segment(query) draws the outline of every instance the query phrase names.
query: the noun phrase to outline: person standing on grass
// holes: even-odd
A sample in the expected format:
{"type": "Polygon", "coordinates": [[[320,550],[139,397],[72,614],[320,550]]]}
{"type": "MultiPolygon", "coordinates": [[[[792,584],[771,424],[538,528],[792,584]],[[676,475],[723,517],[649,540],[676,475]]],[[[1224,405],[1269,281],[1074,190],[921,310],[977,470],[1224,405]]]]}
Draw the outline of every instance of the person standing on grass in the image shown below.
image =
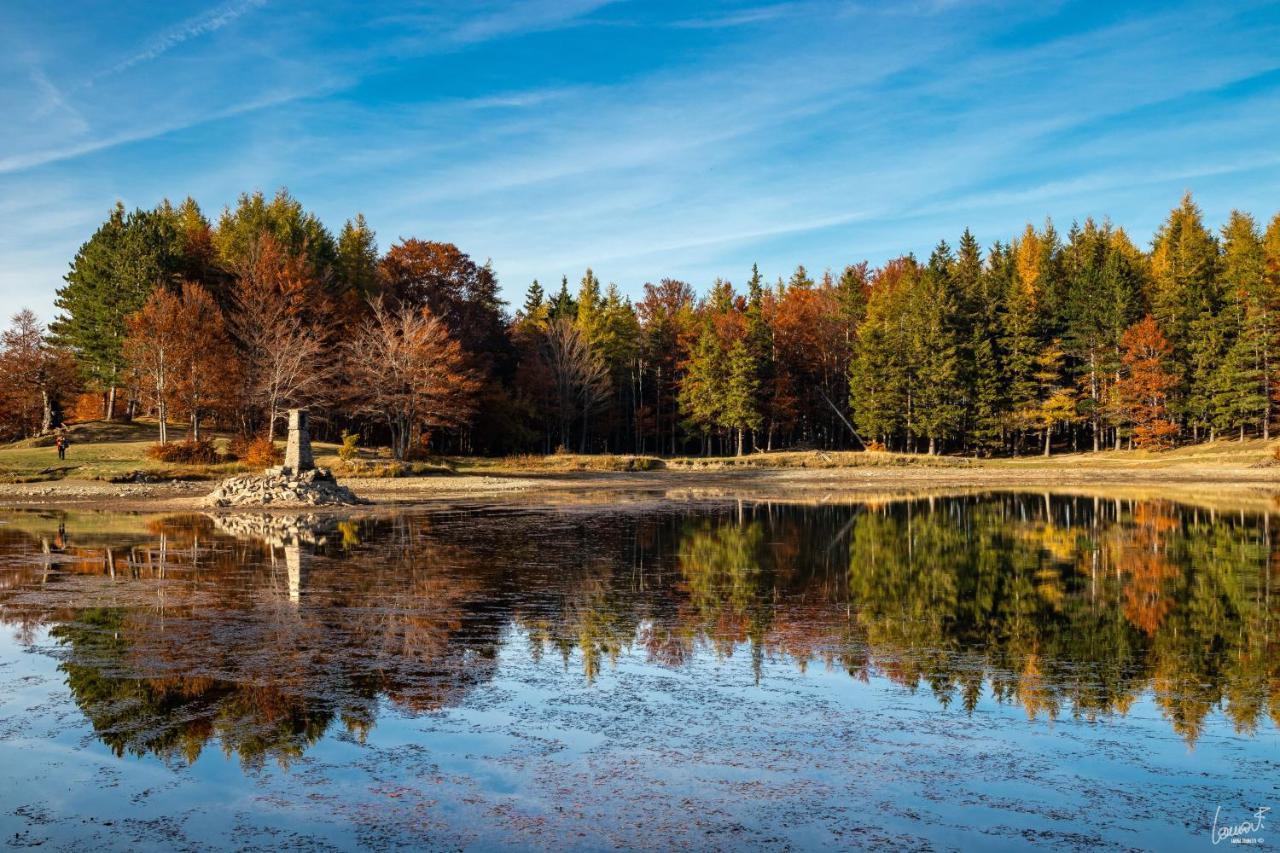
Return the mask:
{"type": "Polygon", "coordinates": [[[58,454],[59,460],[65,460],[66,456],[66,450],[69,443],[65,432],[59,432],[55,442],[58,454]]]}

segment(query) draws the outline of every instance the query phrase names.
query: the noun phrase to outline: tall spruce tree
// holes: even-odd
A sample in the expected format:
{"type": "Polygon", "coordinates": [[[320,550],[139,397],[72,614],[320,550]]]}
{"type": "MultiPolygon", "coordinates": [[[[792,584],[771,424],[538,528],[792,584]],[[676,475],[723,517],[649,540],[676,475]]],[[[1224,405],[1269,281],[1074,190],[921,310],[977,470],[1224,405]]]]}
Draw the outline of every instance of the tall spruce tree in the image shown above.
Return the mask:
{"type": "Polygon", "coordinates": [[[379,290],[378,259],[379,255],[374,231],[368,225],[363,214],[357,214],[354,218],[346,221],[339,234],[335,250],[335,262],[334,267],[335,281],[334,290],[347,298],[349,304],[362,302],[377,295],[379,290]]]}
{"type": "Polygon", "coordinates": [[[776,376],[775,349],[772,326],[765,314],[765,287],[757,265],[753,263],[752,272],[747,285],[747,299],[745,341],[757,372],[755,409],[761,413],[762,425],[756,429],[764,429],[766,450],[772,450],[773,429],[768,426],[773,408],[773,394],[776,376]]]}
{"type": "Polygon", "coordinates": [[[1266,262],[1262,239],[1254,219],[1246,213],[1234,210],[1222,233],[1222,255],[1219,270],[1221,301],[1219,320],[1230,343],[1219,366],[1214,386],[1214,416],[1216,428],[1221,431],[1237,430],[1242,440],[1247,425],[1256,425],[1262,434],[1269,435],[1270,407],[1270,366],[1276,334],[1275,299],[1267,285],[1266,262]]]}
{"type": "Polygon", "coordinates": [[[576,321],[593,346],[598,345],[601,332],[601,316],[604,305],[600,282],[591,268],[587,268],[581,281],[576,302],[576,321]]]}
{"type": "Polygon", "coordinates": [[[712,324],[706,319],[700,334],[690,354],[685,375],[680,385],[678,403],[687,428],[701,436],[703,454],[709,453],[711,432],[721,423],[727,376],[726,357],[712,324]]]}
{"type": "Polygon", "coordinates": [[[964,392],[956,295],[952,272],[954,261],[949,247],[943,240],[934,250],[920,280],[914,315],[914,355],[918,365],[917,374],[915,431],[928,440],[928,452],[932,455],[939,452],[944,442],[958,434],[964,411],[964,392]]]}
{"type": "MultiPolygon", "coordinates": [[[[1004,383],[1008,426],[1013,438],[1012,448],[1015,455],[1020,451],[1026,426],[1019,417],[1037,399],[1036,360],[1040,347],[1037,326],[1038,293],[1036,289],[1039,268],[1037,263],[1024,263],[1023,258],[1026,241],[1035,239],[1034,231],[1029,226],[1022,242],[1003,252],[993,248],[990,272],[997,282],[1003,284],[1004,297],[1000,318],[1001,344],[1004,355],[1004,383]]],[[[1038,247],[1031,257],[1037,258],[1038,247]]]]}
{"type": "Polygon", "coordinates": [[[723,400],[718,422],[725,428],[736,432],[736,455],[742,456],[744,451],[744,436],[747,430],[758,430],[762,421],[758,400],[758,367],[749,347],[743,339],[738,339],[732,344],[727,355],[726,374],[723,400]]]}
{"type": "Polygon", "coordinates": [[[1184,365],[1181,406],[1173,403],[1170,408],[1181,412],[1182,418],[1196,436],[1203,429],[1213,430],[1213,403],[1217,368],[1231,343],[1217,319],[1221,300],[1217,277],[1218,244],[1211,232],[1204,226],[1200,210],[1188,192],[1155,235],[1151,258],[1152,280],[1151,307],[1155,320],[1167,336],[1176,362],[1184,365]]]}
{"type": "Polygon", "coordinates": [[[550,313],[551,319],[567,318],[572,320],[577,318],[578,310],[577,302],[573,299],[568,288],[567,276],[562,276],[561,286],[555,298],[551,303],[550,313]]]}
{"type": "Polygon", "coordinates": [[[547,304],[544,291],[537,279],[534,279],[527,290],[524,302],[520,310],[522,317],[527,320],[544,316],[547,312],[547,304]]]}
{"type": "Polygon", "coordinates": [[[81,246],[65,277],[66,284],[58,290],[55,302],[61,313],[49,327],[54,341],[73,350],[90,385],[107,393],[106,417],[115,416],[116,394],[126,363],[123,348],[126,332],[126,317],[140,309],[158,286],[175,287],[183,265],[180,239],[171,216],[139,209],[128,213],[119,203],[103,225],[81,246]]]}

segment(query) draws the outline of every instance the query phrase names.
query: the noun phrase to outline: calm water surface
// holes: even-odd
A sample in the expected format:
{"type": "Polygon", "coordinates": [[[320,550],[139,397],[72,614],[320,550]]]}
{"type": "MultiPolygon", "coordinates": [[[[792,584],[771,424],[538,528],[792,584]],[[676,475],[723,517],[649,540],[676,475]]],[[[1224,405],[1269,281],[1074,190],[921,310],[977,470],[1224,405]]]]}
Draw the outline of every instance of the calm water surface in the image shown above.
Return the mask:
{"type": "MultiPolygon", "coordinates": [[[[1190,508],[1159,500],[1115,500],[1034,494],[923,499],[834,506],[723,503],[651,504],[642,509],[465,507],[287,525],[256,516],[0,513],[0,845],[106,849],[575,847],[1019,849],[1033,846],[1211,850],[1210,827],[1280,806],[1280,542],[1280,516],[1190,508]]],[[[1256,837],[1280,845],[1269,814],[1256,837]]]]}

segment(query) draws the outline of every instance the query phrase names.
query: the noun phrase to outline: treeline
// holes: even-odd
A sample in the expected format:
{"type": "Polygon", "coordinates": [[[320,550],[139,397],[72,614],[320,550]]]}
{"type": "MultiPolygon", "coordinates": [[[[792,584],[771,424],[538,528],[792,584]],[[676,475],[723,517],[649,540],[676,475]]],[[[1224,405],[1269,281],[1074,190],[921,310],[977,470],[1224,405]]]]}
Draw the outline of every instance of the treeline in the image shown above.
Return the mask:
{"type": "Polygon", "coordinates": [[[864,262],[813,277],[802,267],[770,283],[754,267],[742,290],[718,279],[701,298],[690,284],[670,278],[646,285],[635,303],[588,270],[574,288],[565,276],[551,293],[535,280],[513,314],[499,298],[497,275],[451,244],[405,238],[380,253],[371,230],[358,215],[333,234],[283,190],[273,198],[247,194],[212,224],[193,201],[130,212],[119,206],[79,251],[57,296],[60,313],[45,336],[31,315],[16,317],[0,357],[24,367],[4,371],[5,431],[12,436],[47,430],[80,393],[78,416],[128,417],[145,412],[188,422],[194,436],[207,421],[249,435],[272,435],[285,408],[308,405],[328,431],[358,430],[403,456],[418,452],[499,453],[519,452],[737,453],[797,446],[995,454],[1129,446],[1162,447],[1224,435],[1269,437],[1276,389],[1275,347],[1280,328],[1280,215],[1264,229],[1247,213],[1235,212],[1216,235],[1187,195],[1143,251],[1120,228],[1089,220],[1060,235],[1050,222],[985,251],[967,230],[953,249],[942,241],[924,262],[908,254],[874,269],[864,262]]]}

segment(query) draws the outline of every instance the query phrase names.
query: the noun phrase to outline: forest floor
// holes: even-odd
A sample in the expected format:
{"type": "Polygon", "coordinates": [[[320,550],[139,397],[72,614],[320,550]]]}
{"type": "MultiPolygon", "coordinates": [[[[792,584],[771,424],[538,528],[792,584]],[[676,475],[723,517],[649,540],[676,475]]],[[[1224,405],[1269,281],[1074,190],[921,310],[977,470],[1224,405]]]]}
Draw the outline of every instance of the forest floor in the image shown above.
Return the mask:
{"type": "MultiPolygon", "coordinates": [[[[569,505],[707,499],[779,500],[824,502],[888,499],[909,494],[936,494],[996,490],[1074,491],[1176,499],[1209,504],[1221,497],[1236,505],[1243,499],[1272,505],[1280,491],[1280,463],[1273,455],[1278,442],[1228,440],[1160,452],[1110,451],[995,459],[882,453],[793,451],[710,458],[564,454],[499,458],[448,458],[399,467],[378,450],[364,448],[355,462],[339,462],[334,444],[315,443],[317,463],[335,469],[343,483],[376,504],[391,505],[435,501],[551,502],[569,505]]],[[[155,422],[116,423],[88,422],[71,427],[68,460],[58,461],[50,436],[0,447],[0,505],[172,511],[193,510],[218,479],[245,470],[238,462],[193,466],[158,463],[144,455],[158,434],[155,422]]]]}

